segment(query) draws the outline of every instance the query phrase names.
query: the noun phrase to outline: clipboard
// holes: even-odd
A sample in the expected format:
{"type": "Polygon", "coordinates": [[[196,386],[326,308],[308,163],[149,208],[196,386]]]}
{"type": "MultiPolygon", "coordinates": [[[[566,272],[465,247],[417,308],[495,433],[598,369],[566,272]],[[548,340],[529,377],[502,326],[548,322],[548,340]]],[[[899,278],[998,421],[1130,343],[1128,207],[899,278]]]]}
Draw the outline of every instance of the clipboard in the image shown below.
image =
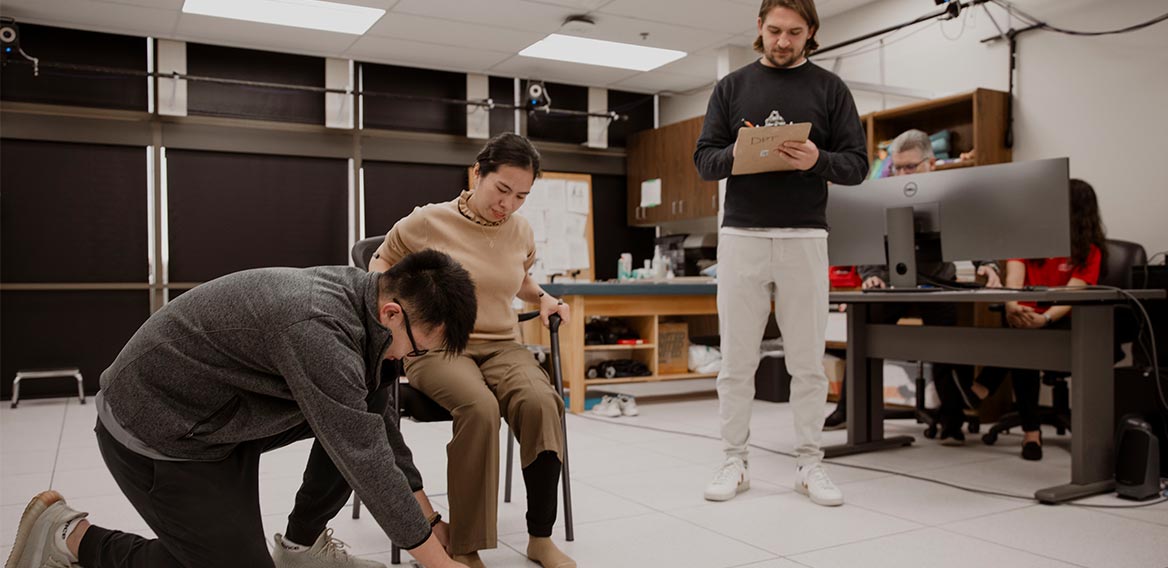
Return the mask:
{"type": "Polygon", "coordinates": [[[779,126],[759,127],[742,127],[738,132],[736,154],[732,169],[732,175],[742,175],[766,172],[789,171],[797,169],[774,150],[785,141],[792,140],[801,142],[808,139],[812,123],[805,122],[779,126]]]}

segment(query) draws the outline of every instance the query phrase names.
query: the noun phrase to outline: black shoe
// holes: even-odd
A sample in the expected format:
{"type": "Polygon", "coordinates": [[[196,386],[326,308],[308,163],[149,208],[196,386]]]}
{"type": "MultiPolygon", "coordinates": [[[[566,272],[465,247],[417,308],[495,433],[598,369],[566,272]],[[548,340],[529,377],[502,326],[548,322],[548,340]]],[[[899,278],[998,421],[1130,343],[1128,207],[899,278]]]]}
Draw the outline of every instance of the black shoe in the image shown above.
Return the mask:
{"type": "Polygon", "coordinates": [[[837,406],[836,410],[825,419],[823,430],[827,431],[845,429],[847,420],[846,413],[842,406],[837,406]]]}
{"type": "Polygon", "coordinates": [[[940,436],[940,443],[945,446],[963,446],[965,443],[965,437],[959,426],[952,428],[948,428],[942,429],[940,436]]]}
{"type": "Polygon", "coordinates": [[[1031,442],[1025,442],[1022,448],[1022,455],[1023,459],[1031,461],[1038,461],[1042,459],[1043,455],[1042,445],[1038,442],[1029,441],[1031,442]]]}

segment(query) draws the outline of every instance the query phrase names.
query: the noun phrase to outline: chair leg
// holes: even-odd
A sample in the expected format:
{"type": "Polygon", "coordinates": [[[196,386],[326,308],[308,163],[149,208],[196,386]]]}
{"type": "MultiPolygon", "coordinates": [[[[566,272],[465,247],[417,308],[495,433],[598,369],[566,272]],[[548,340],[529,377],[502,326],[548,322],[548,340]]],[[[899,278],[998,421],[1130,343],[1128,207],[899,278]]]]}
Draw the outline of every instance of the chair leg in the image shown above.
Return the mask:
{"type": "Polygon", "coordinates": [[[84,405],[86,401],[84,390],[83,379],[81,373],[75,373],[74,376],[77,382],[78,394],[79,400],[81,405],[84,405]]]}
{"type": "Polygon", "coordinates": [[[570,476],[567,428],[566,423],[566,410],[565,415],[561,416],[561,425],[563,432],[562,480],[562,486],[564,506],[566,541],[570,542],[574,541],[574,526],[572,509],[571,488],[570,476]]]}
{"type": "Polygon", "coordinates": [[[15,409],[18,406],[20,389],[20,385],[22,377],[18,376],[14,379],[13,388],[13,392],[11,402],[11,408],[15,409]]]}
{"type": "Polygon", "coordinates": [[[505,484],[504,503],[511,503],[513,470],[513,456],[515,439],[510,425],[507,426],[507,444],[506,459],[505,484]]]}

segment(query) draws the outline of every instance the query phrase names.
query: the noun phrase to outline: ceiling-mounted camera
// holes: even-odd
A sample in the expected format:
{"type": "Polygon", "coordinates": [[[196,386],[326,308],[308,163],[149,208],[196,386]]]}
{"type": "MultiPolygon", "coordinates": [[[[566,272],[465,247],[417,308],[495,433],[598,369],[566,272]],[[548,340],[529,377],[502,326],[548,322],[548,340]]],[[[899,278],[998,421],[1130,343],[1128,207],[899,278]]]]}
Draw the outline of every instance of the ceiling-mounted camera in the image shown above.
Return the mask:
{"type": "Polygon", "coordinates": [[[548,111],[550,108],[551,100],[546,87],[542,81],[528,80],[524,105],[529,110],[541,110],[548,111]]]}
{"type": "Polygon", "coordinates": [[[0,59],[6,64],[9,57],[20,53],[20,38],[19,29],[13,18],[0,18],[0,59]]]}

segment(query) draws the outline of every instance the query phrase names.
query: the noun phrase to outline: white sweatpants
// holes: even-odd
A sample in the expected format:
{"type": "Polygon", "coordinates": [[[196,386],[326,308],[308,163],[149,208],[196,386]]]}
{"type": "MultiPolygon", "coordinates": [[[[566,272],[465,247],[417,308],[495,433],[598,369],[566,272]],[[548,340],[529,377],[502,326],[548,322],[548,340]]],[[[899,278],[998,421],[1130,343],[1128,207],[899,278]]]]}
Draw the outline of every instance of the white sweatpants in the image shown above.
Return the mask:
{"type": "Polygon", "coordinates": [[[824,406],[828,390],[828,381],[823,368],[829,290],[827,244],[826,238],[781,238],[736,236],[723,233],[719,237],[717,300],[720,323],[722,367],[717,379],[722,435],[727,456],[747,459],[755,375],[760,359],[760,345],[774,299],[776,321],[782,335],[787,369],[792,377],[790,403],[793,411],[798,466],[818,463],[824,456],[820,448],[824,406]]]}

